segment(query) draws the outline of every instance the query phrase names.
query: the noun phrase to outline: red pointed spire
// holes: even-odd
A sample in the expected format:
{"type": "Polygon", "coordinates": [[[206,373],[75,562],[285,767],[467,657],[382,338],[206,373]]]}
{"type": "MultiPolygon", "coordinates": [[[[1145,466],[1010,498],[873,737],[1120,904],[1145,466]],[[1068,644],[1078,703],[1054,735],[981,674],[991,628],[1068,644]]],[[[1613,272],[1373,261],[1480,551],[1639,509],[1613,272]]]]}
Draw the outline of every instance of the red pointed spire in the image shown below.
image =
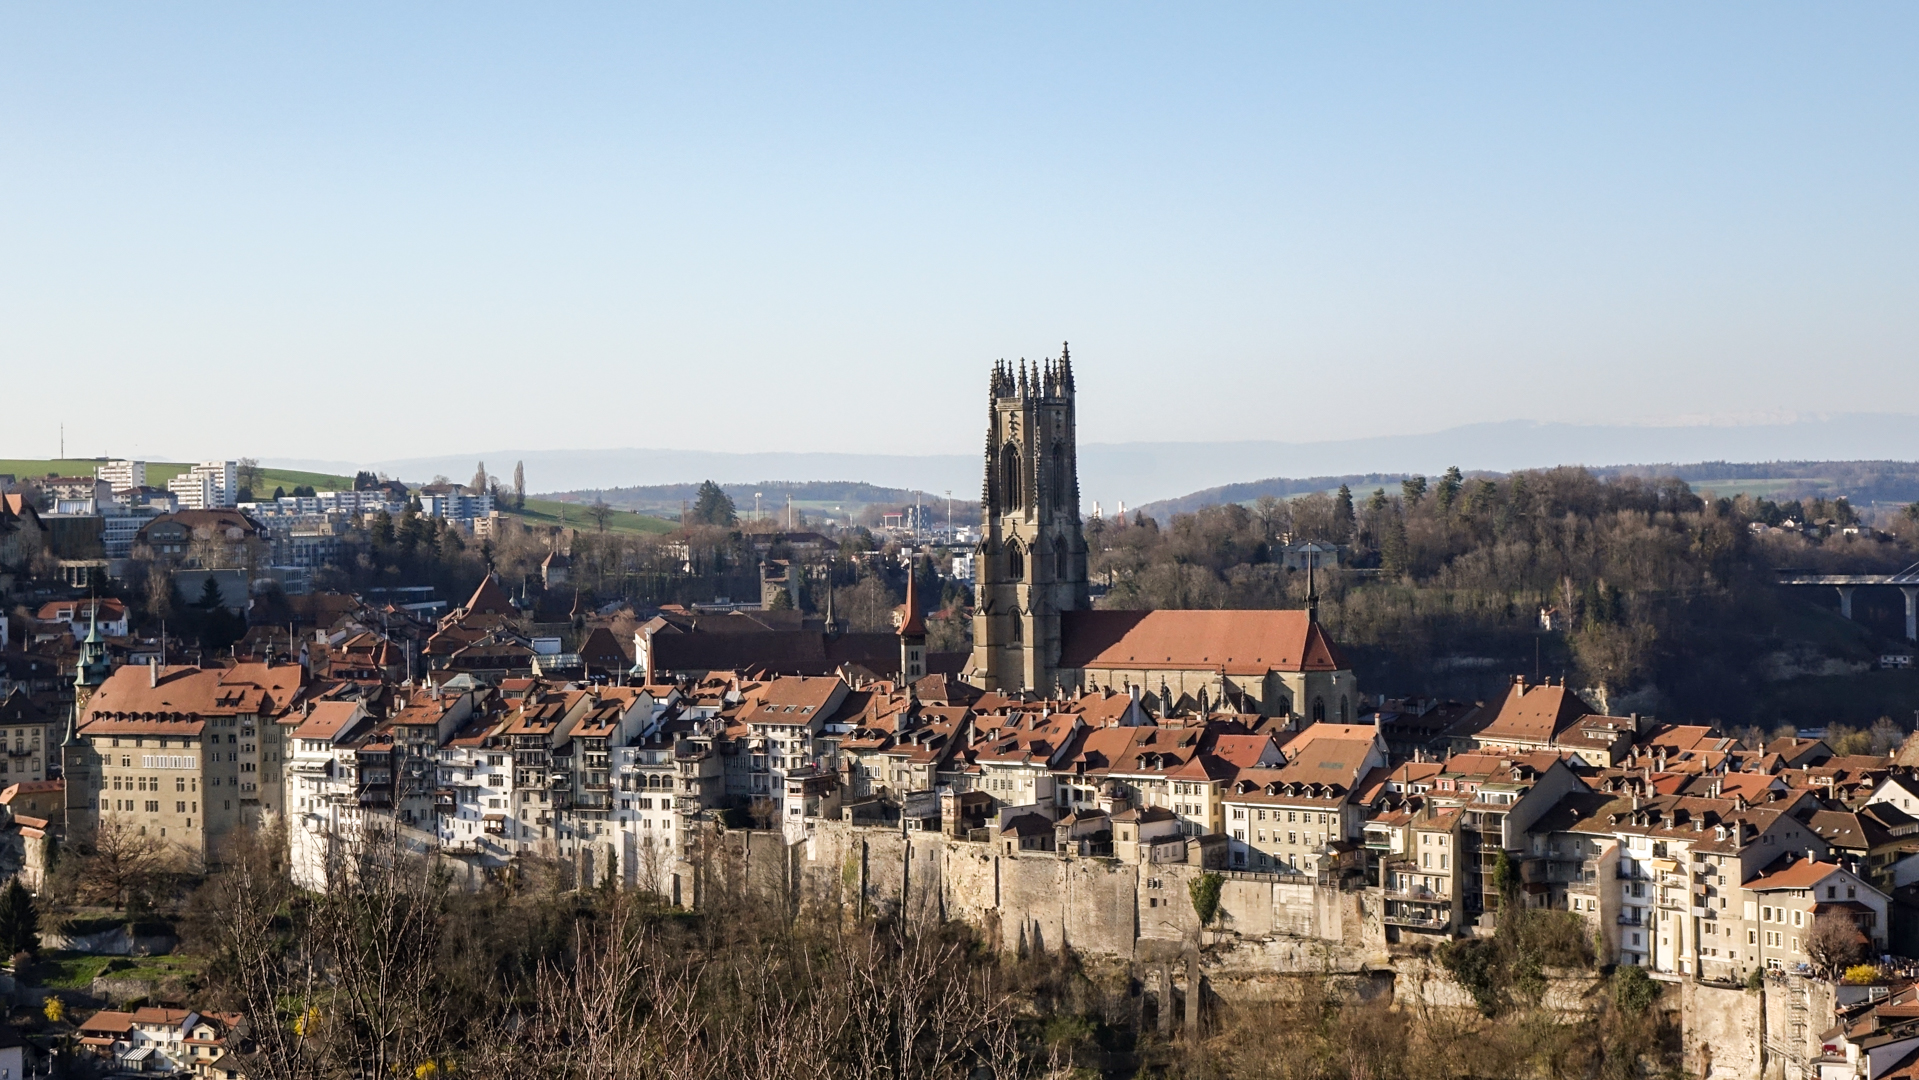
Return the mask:
{"type": "Polygon", "coordinates": [[[926,634],[925,620],[919,604],[917,585],[917,557],[908,564],[909,571],[903,617],[898,633],[901,638],[916,637],[923,638],[926,634]]]}

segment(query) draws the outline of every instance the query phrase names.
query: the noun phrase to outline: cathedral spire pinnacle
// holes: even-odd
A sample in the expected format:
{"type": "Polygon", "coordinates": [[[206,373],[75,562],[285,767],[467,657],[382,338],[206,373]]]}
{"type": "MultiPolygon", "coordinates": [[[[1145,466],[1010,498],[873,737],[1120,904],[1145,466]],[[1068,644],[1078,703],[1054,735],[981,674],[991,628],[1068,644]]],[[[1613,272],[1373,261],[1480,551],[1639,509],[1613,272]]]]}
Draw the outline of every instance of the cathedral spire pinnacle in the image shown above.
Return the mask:
{"type": "Polygon", "coordinates": [[[1306,552],[1307,558],[1307,590],[1306,603],[1309,622],[1317,622],[1317,613],[1319,598],[1316,587],[1315,570],[1317,551],[1316,546],[1309,544],[1306,552]]]}

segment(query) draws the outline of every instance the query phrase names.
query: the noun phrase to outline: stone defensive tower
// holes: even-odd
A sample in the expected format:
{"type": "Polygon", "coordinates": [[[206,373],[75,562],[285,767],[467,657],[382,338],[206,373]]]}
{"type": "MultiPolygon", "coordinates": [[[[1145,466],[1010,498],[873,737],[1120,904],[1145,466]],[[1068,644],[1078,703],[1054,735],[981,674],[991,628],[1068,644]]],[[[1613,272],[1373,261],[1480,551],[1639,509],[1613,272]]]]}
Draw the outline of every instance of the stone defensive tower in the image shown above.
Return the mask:
{"type": "Polygon", "coordinates": [[[1076,461],[1075,386],[1068,347],[1063,344],[1060,358],[1035,365],[995,363],[989,381],[989,413],[985,447],[981,537],[975,558],[977,586],[973,657],[968,669],[971,680],[987,690],[1053,692],[1061,645],[1061,614],[1089,608],[1086,546],[1081,525],[1076,461]]]}

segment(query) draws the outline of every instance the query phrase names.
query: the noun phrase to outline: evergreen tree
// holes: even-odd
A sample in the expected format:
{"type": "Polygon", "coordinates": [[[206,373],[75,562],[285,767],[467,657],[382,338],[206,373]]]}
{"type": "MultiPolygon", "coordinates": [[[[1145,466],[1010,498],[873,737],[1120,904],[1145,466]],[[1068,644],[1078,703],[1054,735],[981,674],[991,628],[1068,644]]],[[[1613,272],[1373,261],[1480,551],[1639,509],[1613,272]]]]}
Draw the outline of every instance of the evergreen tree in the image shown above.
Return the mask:
{"type": "Polygon", "coordinates": [[[245,632],[245,618],[229,610],[225,604],[218,583],[210,573],[205,580],[199,598],[194,602],[192,616],[196,625],[198,638],[202,649],[209,653],[220,653],[235,643],[245,632]]]}
{"type": "Polygon", "coordinates": [[[708,480],[701,483],[694,505],[689,514],[692,523],[722,526],[731,526],[737,522],[737,512],[732,499],[714,481],[708,480]]]}
{"type": "Polygon", "coordinates": [[[1463,485],[1463,474],[1457,466],[1450,466],[1443,475],[1437,486],[1436,496],[1442,513],[1450,513],[1463,485]]]}
{"type": "Polygon", "coordinates": [[[1341,483],[1334,501],[1334,526],[1337,539],[1343,542],[1352,539],[1356,517],[1351,489],[1347,484],[1341,483]]]}
{"type": "Polygon", "coordinates": [[[1391,576],[1397,577],[1406,573],[1410,568],[1407,535],[1404,518],[1398,514],[1390,514],[1386,523],[1381,543],[1382,568],[1391,576]]]}
{"type": "Polygon", "coordinates": [[[0,945],[9,957],[20,953],[37,954],[39,947],[39,915],[32,897],[16,876],[0,894],[0,945]]]}

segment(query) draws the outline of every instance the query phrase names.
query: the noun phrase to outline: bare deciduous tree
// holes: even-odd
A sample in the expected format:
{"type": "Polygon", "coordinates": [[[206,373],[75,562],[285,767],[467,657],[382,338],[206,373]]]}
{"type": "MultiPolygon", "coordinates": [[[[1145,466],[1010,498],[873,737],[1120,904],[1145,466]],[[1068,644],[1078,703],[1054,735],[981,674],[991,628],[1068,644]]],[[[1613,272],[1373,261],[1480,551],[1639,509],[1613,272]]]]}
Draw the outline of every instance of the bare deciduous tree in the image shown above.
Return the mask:
{"type": "Polygon", "coordinates": [[[182,854],[164,839],[108,811],[95,826],[77,831],[70,840],[68,852],[55,874],[54,891],[82,904],[104,905],[122,909],[146,902],[165,882],[186,868],[182,854]]]}
{"type": "Polygon", "coordinates": [[[1815,916],[1805,941],[1806,951],[1816,972],[1823,977],[1835,978],[1847,968],[1868,958],[1870,943],[1851,918],[1841,913],[1828,911],[1815,916]]]}

